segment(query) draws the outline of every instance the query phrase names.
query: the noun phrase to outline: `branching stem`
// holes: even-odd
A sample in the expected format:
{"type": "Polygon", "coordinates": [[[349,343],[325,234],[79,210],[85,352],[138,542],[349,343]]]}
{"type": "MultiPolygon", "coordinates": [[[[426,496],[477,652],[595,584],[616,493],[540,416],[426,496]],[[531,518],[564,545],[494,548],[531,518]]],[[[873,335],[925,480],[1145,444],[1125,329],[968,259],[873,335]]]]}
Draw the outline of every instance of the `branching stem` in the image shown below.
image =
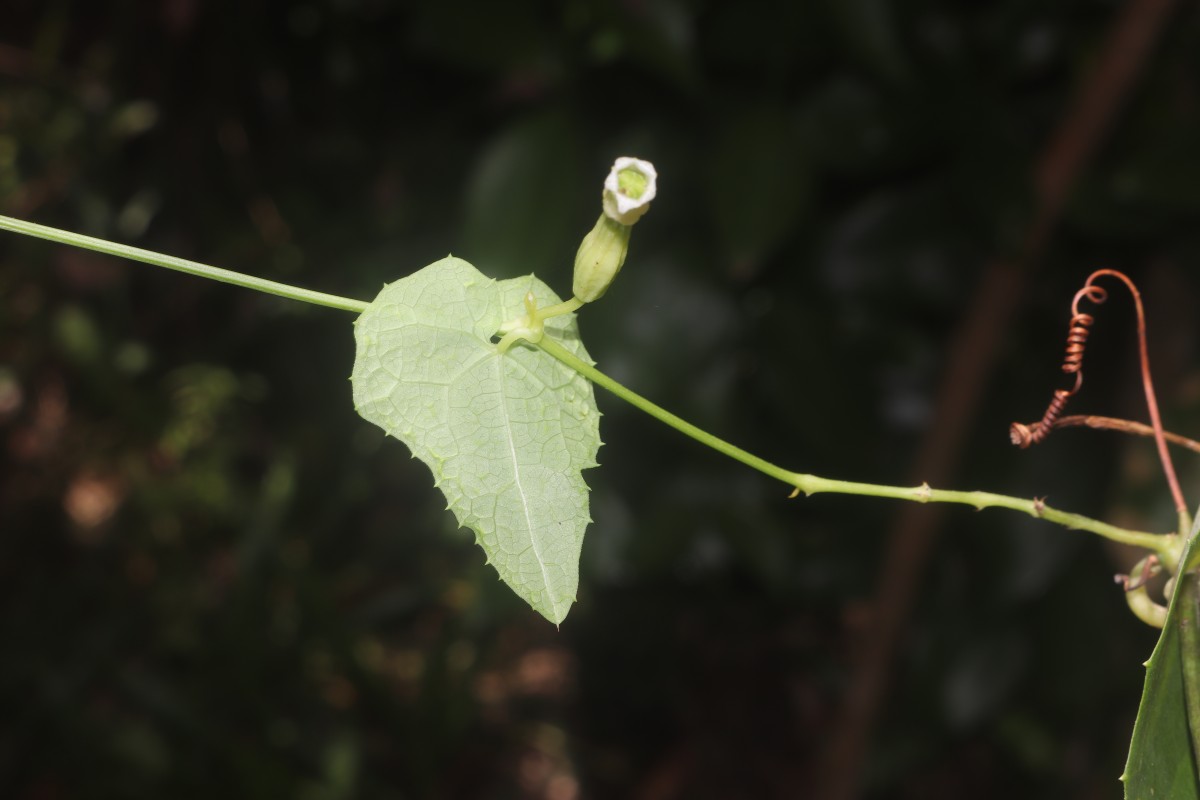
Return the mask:
{"type": "MultiPolygon", "coordinates": [[[[792,487],[794,494],[837,493],[897,499],[921,503],[940,502],[969,505],[977,509],[1008,508],[1070,528],[1092,532],[1110,540],[1150,550],[1172,571],[1176,568],[1182,547],[1181,537],[1130,530],[1047,506],[1042,499],[1028,500],[986,492],[937,490],[928,486],[902,487],[837,480],[785,470],[701,429],[639,395],[574,355],[551,337],[543,337],[535,346],[585,377],[648,414],[705,445],[792,487]]],[[[0,229],[10,231],[170,269],[303,302],[356,313],[365,312],[368,302],[312,291],[150,251],[0,215],[0,229]]],[[[541,319],[550,312],[567,313],[574,310],[579,302],[573,299],[530,316],[541,319]]]]}
{"type": "Polygon", "coordinates": [[[919,503],[940,502],[969,505],[979,510],[986,508],[1008,508],[1070,528],[1091,532],[1108,539],[1155,552],[1168,568],[1173,570],[1178,561],[1181,544],[1177,535],[1132,531],[1090,518],[1052,508],[1040,499],[1030,500],[986,492],[939,490],[927,486],[903,487],[837,480],[785,470],[695,426],[626,387],[576,356],[549,336],[536,344],[545,352],[622,399],[695,440],[794,488],[793,494],[837,493],[905,500],[919,503]]]}

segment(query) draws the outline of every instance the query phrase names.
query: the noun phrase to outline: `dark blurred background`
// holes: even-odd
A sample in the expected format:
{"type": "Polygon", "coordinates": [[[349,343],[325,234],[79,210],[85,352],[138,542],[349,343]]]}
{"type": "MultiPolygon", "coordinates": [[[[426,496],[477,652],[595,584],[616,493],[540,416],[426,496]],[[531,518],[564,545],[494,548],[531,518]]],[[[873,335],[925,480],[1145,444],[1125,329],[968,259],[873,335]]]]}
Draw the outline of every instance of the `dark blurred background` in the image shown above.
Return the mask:
{"type": "MultiPolygon", "coordinates": [[[[910,798],[1115,797],[1153,632],[1132,618],[1111,578],[1135,558],[1093,538],[1008,512],[925,508],[841,495],[787,500],[787,488],[699,446],[602,393],[602,467],[589,473],[594,521],[584,546],[579,602],[558,631],[500,585],[467,531],[457,530],[425,466],[352,412],[350,316],[3,232],[0,260],[0,796],[7,798],[910,798]]],[[[579,323],[599,367],[685,417],[788,468],[854,480],[983,489],[1029,497],[1142,530],[1171,530],[1174,516],[1150,443],[1071,429],[1024,453],[1008,445],[1007,423],[1037,419],[1056,386],[1071,295],[1094,267],[1127,269],[1146,293],[1153,359],[1168,428],[1200,431],[1200,377],[1194,304],[1200,290],[1200,12],[1161,0],[1035,2],[595,0],[242,2],[7,0],[0,15],[0,212],[337,294],[369,300],[379,287],[451,252],[498,278],[534,272],[566,294],[575,247],[598,215],[600,185],[614,156],[638,155],[658,165],[661,190],[617,284],[579,323]]],[[[1117,291],[1096,326],[1075,411],[1143,418],[1129,300],[1117,291]]],[[[1179,457],[1185,488],[1200,500],[1190,456],[1179,457]]]]}

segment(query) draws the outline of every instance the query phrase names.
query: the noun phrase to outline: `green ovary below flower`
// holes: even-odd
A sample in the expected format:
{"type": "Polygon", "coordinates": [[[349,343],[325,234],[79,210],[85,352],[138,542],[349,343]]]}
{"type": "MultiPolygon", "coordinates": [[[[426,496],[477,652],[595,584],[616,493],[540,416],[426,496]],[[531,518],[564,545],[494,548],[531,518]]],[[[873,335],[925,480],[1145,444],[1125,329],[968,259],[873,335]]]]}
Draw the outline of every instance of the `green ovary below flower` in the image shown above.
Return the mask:
{"type": "Polygon", "coordinates": [[[622,267],[627,253],[631,227],[612,220],[607,216],[601,215],[593,228],[584,238],[576,254],[573,287],[574,296],[580,301],[591,302],[602,297],[622,267]]]}

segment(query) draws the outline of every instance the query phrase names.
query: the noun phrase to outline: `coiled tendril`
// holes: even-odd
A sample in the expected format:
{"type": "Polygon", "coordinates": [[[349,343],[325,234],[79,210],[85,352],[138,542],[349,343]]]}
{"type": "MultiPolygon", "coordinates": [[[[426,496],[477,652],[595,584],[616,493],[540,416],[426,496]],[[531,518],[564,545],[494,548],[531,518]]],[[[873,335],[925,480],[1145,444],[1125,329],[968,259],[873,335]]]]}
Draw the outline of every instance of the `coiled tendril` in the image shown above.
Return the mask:
{"type": "Polygon", "coordinates": [[[1056,390],[1041,420],[1032,426],[1014,422],[1010,428],[1010,436],[1013,444],[1024,449],[1045,439],[1062,413],[1069,398],[1080,390],[1083,383],[1082,363],[1086,344],[1090,331],[1090,326],[1096,321],[1093,315],[1079,311],[1080,300],[1086,299],[1097,306],[1107,300],[1107,292],[1103,287],[1089,283],[1077,292],[1073,300],[1062,372],[1076,375],[1075,385],[1070,389],[1056,390]]]}

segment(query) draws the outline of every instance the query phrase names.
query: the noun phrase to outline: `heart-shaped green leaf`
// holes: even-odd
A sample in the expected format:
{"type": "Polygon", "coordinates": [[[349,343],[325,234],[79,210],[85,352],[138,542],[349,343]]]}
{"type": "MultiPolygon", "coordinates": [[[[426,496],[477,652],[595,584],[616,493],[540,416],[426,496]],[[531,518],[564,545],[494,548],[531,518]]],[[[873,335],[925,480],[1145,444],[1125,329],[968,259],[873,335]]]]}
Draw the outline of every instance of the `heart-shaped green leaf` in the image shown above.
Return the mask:
{"type": "MultiPolygon", "coordinates": [[[[533,276],[503,281],[489,279],[464,260],[448,257],[386,287],[355,322],[357,352],[352,378],[355,407],[362,416],[404,442],[430,469],[460,524],[471,529],[501,578],[535,609],[556,624],[563,621],[576,597],[580,548],[589,517],[588,490],[580,471],[596,465],[599,417],[590,381],[534,348],[519,344],[500,355],[491,339],[501,324],[522,315],[525,295],[531,290],[541,308],[561,302],[551,289],[533,276]]],[[[547,319],[545,331],[582,359],[589,361],[572,315],[547,319]]]]}

